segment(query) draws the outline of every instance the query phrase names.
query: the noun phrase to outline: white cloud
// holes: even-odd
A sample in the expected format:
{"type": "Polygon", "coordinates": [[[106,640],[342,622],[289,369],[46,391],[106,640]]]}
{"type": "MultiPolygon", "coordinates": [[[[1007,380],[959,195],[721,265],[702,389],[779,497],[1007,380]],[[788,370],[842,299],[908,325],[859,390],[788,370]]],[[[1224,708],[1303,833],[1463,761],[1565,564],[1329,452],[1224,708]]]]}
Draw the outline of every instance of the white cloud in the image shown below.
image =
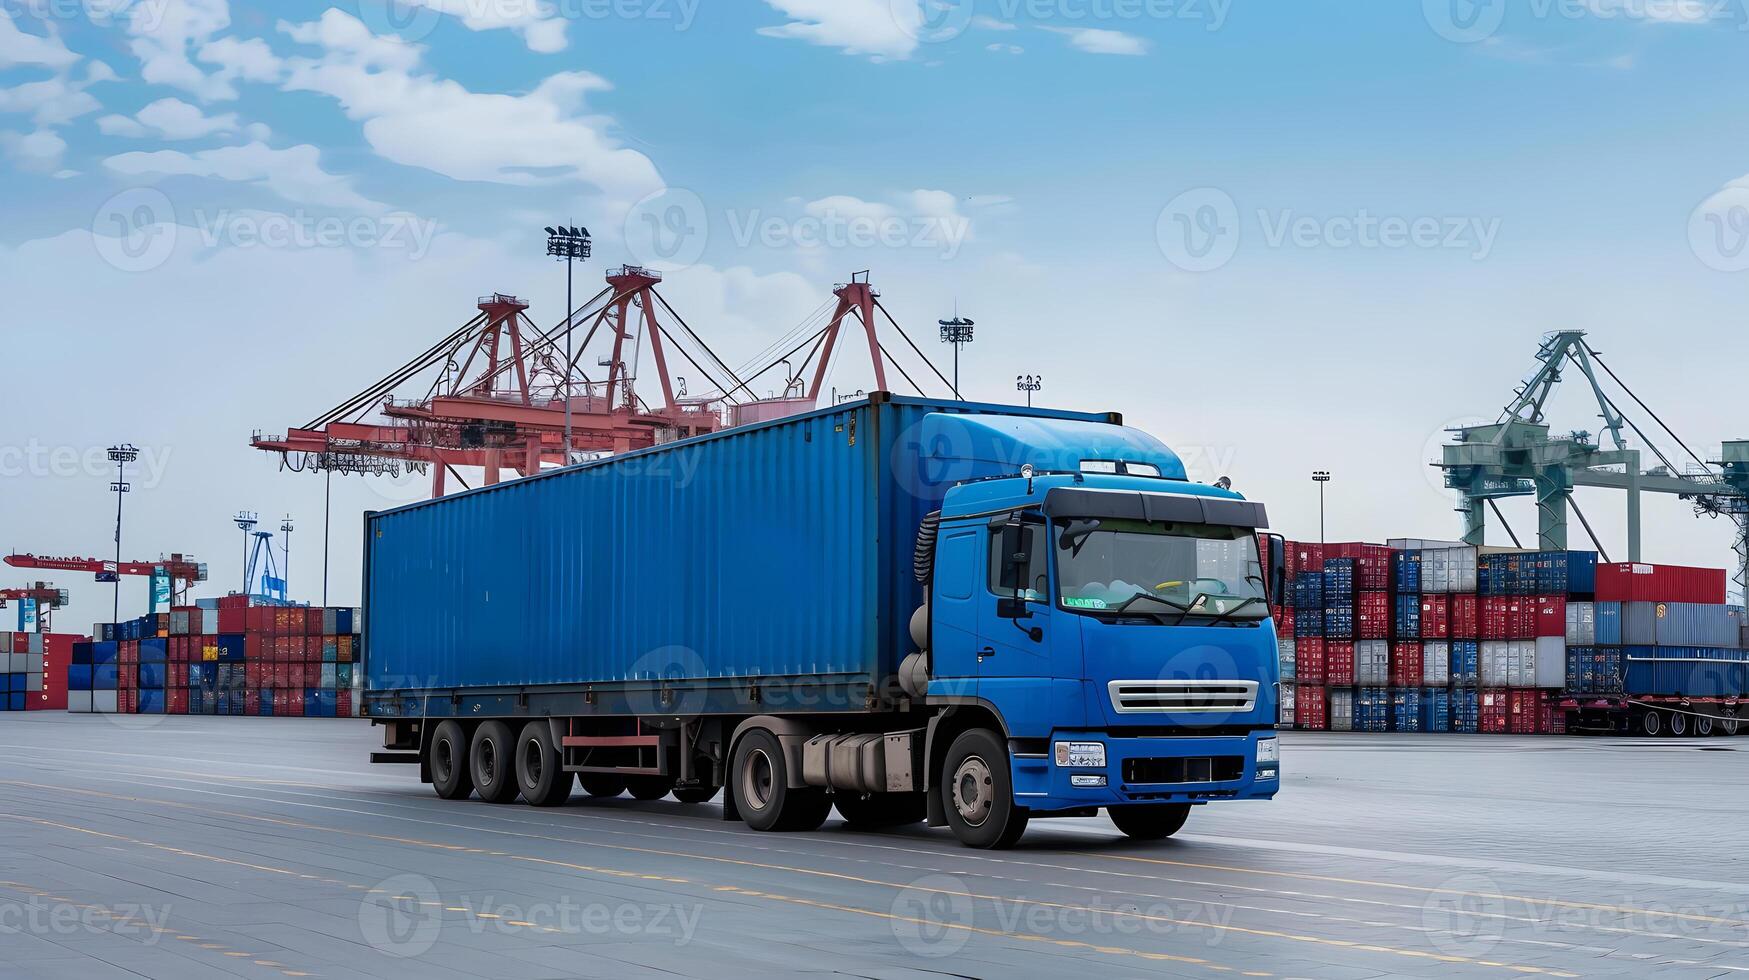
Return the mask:
{"type": "Polygon", "coordinates": [[[0,68],[19,66],[39,66],[62,72],[77,63],[80,57],[65,46],[51,25],[47,25],[49,33],[45,35],[36,35],[23,32],[13,20],[7,9],[0,7],[0,68]]]}
{"type": "Polygon", "coordinates": [[[231,79],[222,74],[208,74],[192,62],[189,52],[200,48],[212,37],[230,26],[228,0],[154,0],[136,5],[129,10],[130,49],[141,62],[141,77],[144,81],[183,89],[205,100],[233,99],[238,95],[231,79]]]}
{"type": "Polygon", "coordinates": [[[1593,15],[1602,19],[1638,20],[1650,23],[1677,24],[1703,24],[1734,15],[1735,10],[1726,11],[1725,7],[1707,0],[1582,0],[1585,9],[1593,15]]]}
{"type": "Polygon", "coordinates": [[[196,58],[202,62],[219,66],[217,77],[226,81],[239,78],[252,82],[272,82],[279,78],[283,65],[265,41],[259,38],[240,39],[226,36],[207,42],[200,47],[196,58]]]}
{"type": "Polygon", "coordinates": [[[104,135],[128,138],[144,138],[151,134],[149,130],[131,118],[123,115],[111,114],[99,118],[95,121],[99,131],[104,135]]]}
{"type": "Polygon", "coordinates": [[[25,134],[0,133],[0,150],[22,169],[40,172],[49,172],[57,169],[67,146],[64,140],[50,130],[44,129],[25,134]]]}
{"type": "Polygon", "coordinates": [[[427,8],[457,18],[469,29],[476,32],[499,29],[508,29],[520,35],[530,50],[539,53],[552,53],[564,50],[568,46],[566,21],[555,5],[547,0],[493,0],[487,3],[476,0],[408,0],[409,5],[427,8]]]}
{"type": "Polygon", "coordinates": [[[986,50],[995,53],[1001,53],[1013,55],[1019,55],[1024,53],[1024,47],[1017,45],[998,43],[987,44],[986,50]]]}
{"type": "Polygon", "coordinates": [[[351,178],[328,173],[320,167],[318,149],[307,144],[277,150],[257,142],[241,146],[203,150],[191,154],[173,150],[125,153],[105,159],[104,166],[114,172],[132,176],[199,176],[262,186],[288,201],[300,204],[374,212],[384,210],[384,206],[362,196],[353,189],[351,178]]]}
{"type": "Polygon", "coordinates": [[[264,140],[269,133],[267,127],[259,124],[242,125],[236,113],[208,116],[198,107],[172,97],[158,100],[146,106],[133,118],[117,115],[102,116],[97,122],[100,131],[106,135],[139,138],[153,136],[171,141],[201,139],[212,135],[245,132],[254,140],[264,140]]]}
{"type": "Polygon", "coordinates": [[[987,30],[1005,32],[1019,30],[1019,26],[1010,21],[1003,20],[986,15],[975,15],[970,22],[972,27],[987,30]]]}
{"type": "Polygon", "coordinates": [[[349,118],[363,122],[363,135],[377,154],[396,163],[424,168],[456,179],[527,185],[575,180],[592,184],[617,201],[633,202],[664,186],[654,164],[644,154],[624,147],[608,133],[612,120],[586,112],[585,95],[613,88],[604,78],[584,71],[558,73],[523,95],[472,92],[454,81],[416,73],[421,50],[398,39],[375,36],[352,16],[331,8],[314,24],[280,26],[287,35],[325,48],[322,58],[288,58],[285,89],[321,93],[337,99],[349,118]]]}
{"type": "Polygon", "coordinates": [[[918,37],[924,28],[923,13],[916,0],[765,0],[770,6],[791,19],[789,23],[759,28],[758,33],[771,37],[802,40],[815,45],[840,48],[845,54],[870,56],[878,60],[908,58],[918,47],[918,37]]]}
{"type": "Polygon", "coordinates": [[[834,195],[805,203],[803,210],[809,215],[818,218],[830,217],[848,221],[878,221],[897,216],[896,207],[883,203],[867,201],[851,195],[834,195]]]}
{"type": "Polygon", "coordinates": [[[80,83],[63,76],[31,82],[0,90],[0,113],[29,114],[37,126],[57,126],[100,109],[100,103],[84,90],[89,82],[80,83]]]}
{"type": "Polygon", "coordinates": [[[1074,28],[1043,26],[1039,29],[1065,36],[1072,47],[1087,53],[1106,55],[1138,56],[1147,55],[1153,43],[1145,39],[1119,31],[1093,28],[1074,28]]]}

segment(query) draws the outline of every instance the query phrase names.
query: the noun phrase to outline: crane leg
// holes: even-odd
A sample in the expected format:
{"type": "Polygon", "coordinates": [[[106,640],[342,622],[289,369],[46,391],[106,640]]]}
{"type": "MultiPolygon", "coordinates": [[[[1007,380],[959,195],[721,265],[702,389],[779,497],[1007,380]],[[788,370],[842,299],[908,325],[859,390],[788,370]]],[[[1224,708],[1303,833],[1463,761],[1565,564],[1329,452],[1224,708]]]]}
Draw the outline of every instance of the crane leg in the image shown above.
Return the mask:
{"type": "Polygon", "coordinates": [[[1539,521],[1539,549],[1551,551],[1566,550],[1568,541],[1567,496],[1568,490],[1555,475],[1539,475],[1535,480],[1539,521]]]}
{"type": "Polygon", "coordinates": [[[1485,544],[1486,531],[1485,498],[1464,496],[1461,511],[1464,518],[1464,532],[1462,540],[1466,544],[1479,547],[1485,544]]]}

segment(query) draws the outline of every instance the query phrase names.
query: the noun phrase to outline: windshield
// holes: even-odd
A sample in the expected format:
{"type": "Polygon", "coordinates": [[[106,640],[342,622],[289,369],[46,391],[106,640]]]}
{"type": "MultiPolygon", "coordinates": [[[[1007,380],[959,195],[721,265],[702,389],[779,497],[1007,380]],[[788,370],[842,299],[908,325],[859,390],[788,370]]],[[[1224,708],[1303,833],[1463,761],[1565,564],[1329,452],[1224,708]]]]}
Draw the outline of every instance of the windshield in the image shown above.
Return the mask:
{"type": "Polygon", "coordinates": [[[1237,620],[1264,619],[1269,613],[1256,539],[1251,529],[1211,525],[1159,523],[1118,519],[1069,519],[1055,525],[1061,606],[1073,610],[1185,614],[1191,616],[1220,616],[1237,620]]]}

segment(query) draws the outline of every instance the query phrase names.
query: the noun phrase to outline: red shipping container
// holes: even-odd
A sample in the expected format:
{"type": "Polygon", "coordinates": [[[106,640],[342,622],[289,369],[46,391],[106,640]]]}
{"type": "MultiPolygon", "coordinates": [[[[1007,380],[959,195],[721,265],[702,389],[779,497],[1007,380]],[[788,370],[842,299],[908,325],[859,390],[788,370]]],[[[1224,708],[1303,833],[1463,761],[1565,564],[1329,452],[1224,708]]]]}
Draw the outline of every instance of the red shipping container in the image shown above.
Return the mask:
{"type": "Polygon", "coordinates": [[[1280,608],[1275,617],[1277,636],[1282,638],[1293,637],[1295,628],[1296,612],[1295,607],[1289,605],[1280,608]]]}
{"type": "Polygon", "coordinates": [[[336,717],[353,717],[352,694],[349,688],[337,691],[336,698],[336,717]]]}
{"type": "Polygon", "coordinates": [[[188,691],[185,685],[170,688],[166,690],[166,711],[170,714],[184,715],[188,713],[188,691]]]}
{"type": "Polygon", "coordinates": [[[300,662],[287,663],[287,686],[293,688],[302,688],[306,686],[306,672],[305,665],[300,662]]]}
{"type": "Polygon", "coordinates": [[[1539,638],[1546,637],[1564,637],[1566,633],[1566,615],[1567,601],[1564,596],[1546,596],[1537,598],[1534,603],[1534,636],[1539,638]]]}
{"type": "Polygon", "coordinates": [[[1357,639],[1385,639],[1390,638],[1392,605],[1390,593],[1379,591],[1367,591],[1356,593],[1356,610],[1355,635],[1357,639]]]}
{"type": "Polygon", "coordinates": [[[1509,711],[1508,730],[1514,734],[1540,734],[1542,715],[1542,692],[1534,689],[1512,689],[1508,694],[1509,711]]]}
{"type": "Polygon", "coordinates": [[[248,608],[247,596],[239,594],[229,594],[218,599],[218,606],[221,611],[248,608]]]}
{"type": "Polygon", "coordinates": [[[301,695],[302,691],[286,691],[289,713],[291,717],[304,717],[304,699],[301,695]]]}
{"type": "Polygon", "coordinates": [[[1327,692],[1322,686],[1301,686],[1296,689],[1295,714],[1295,725],[1298,729],[1319,731],[1326,730],[1328,726],[1328,701],[1327,692]]]}
{"type": "Polygon", "coordinates": [[[1596,600],[1601,601],[1632,601],[1696,603],[1717,605],[1726,603],[1726,574],[1725,570],[1666,565],[1651,565],[1642,563],[1600,564],[1596,571],[1596,600]]]}
{"type": "Polygon", "coordinates": [[[1511,600],[1511,614],[1508,639],[1526,640],[1535,638],[1537,626],[1537,605],[1534,599],[1525,598],[1511,600]]]}
{"type": "Polygon", "coordinates": [[[1324,562],[1327,556],[1325,546],[1314,543],[1296,543],[1294,563],[1298,573],[1322,572],[1324,562]]]}
{"type": "Polygon", "coordinates": [[[1323,684],[1326,679],[1326,640],[1314,636],[1295,639],[1295,676],[1298,681],[1304,684],[1323,684]]]}
{"type": "Polygon", "coordinates": [[[349,663],[354,662],[355,646],[353,635],[342,635],[337,638],[337,658],[339,663],[349,663]]]}
{"type": "MultiPolygon", "coordinates": [[[[65,710],[67,706],[67,696],[66,685],[73,643],[86,641],[87,637],[71,634],[48,633],[44,635],[41,663],[43,674],[42,691],[29,693],[26,702],[26,710],[65,710]]],[[[18,634],[19,638],[29,641],[27,634],[18,634]]]]}
{"type": "Polygon", "coordinates": [[[189,668],[187,664],[171,665],[169,672],[170,678],[170,686],[174,688],[184,688],[188,687],[189,668]]]}
{"type": "Polygon", "coordinates": [[[1398,687],[1418,688],[1422,685],[1424,661],[1423,645],[1419,642],[1411,641],[1393,642],[1390,654],[1391,684],[1398,687]]]}
{"type": "Polygon", "coordinates": [[[5,651],[7,653],[17,653],[24,654],[28,653],[29,634],[22,632],[11,633],[10,648],[5,651]]]}
{"type": "Polygon", "coordinates": [[[269,610],[263,607],[250,607],[245,610],[246,632],[253,634],[269,635],[271,631],[269,615],[269,610]]]}
{"type": "Polygon", "coordinates": [[[117,690],[125,690],[136,688],[138,679],[138,665],[128,665],[118,665],[117,672],[117,690]]]}
{"type": "Polygon", "coordinates": [[[1486,596],[1479,599],[1478,634],[1481,640],[1506,640],[1510,629],[1512,599],[1507,597],[1486,596]]]}
{"type": "Polygon", "coordinates": [[[1484,733],[1499,734],[1507,733],[1510,727],[1511,707],[1510,692],[1504,689],[1487,689],[1479,693],[1479,730],[1484,733]]]}
{"type": "Polygon", "coordinates": [[[250,716],[255,716],[259,714],[260,696],[258,689],[252,687],[245,690],[244,699],[244,714],[250,716]]]}
{"type": "Polygon", "coordinates": [[[1450,636],[1450,597],[1443,594],[1422,596],[1421,605],[1421,637],[1431,639],[1443,639],[1450,636]]]}
{"type": "Polygon", "coordinates": [[[1561,697],[1558,693],[1544,692],[1542,703],[1541,732],[1550,735],[1566,735],[1566,713],[1561,707],[1561,697]]]}
{"type": "Polygon", "coordinates": [[[245,663],[245,683],[247,688],[259,688],[262,684],[264,663],[245,663]]]}
{"type": "Polygon", "coordinates": [[[1474,594],[1464,593],[1450,595],[1450,637],[1454,639],[1479,639],[1479,619],[1480,597],[1474,594]]]}
{"type": "Polygon", "coordinates": [[[250,661],[271,659],[263,655],[263,639],[259,633],[246,633],[244,637],[245,660],[250,661]]]}
{"type": "Polygon", "coordinates": [[[1326,640],[1324,644],[1325,650],[1325,675],[1329,685],[1338,687],[1355,685],[1355,647],[1352,641],[1326,640]]]}
{"type": "Polygon", "coordinates": [[[217,632],[227,634],[243,633],[247,631],[247,610],[243,608],[228,608],[221,605],[217,617],[217,632]]]}

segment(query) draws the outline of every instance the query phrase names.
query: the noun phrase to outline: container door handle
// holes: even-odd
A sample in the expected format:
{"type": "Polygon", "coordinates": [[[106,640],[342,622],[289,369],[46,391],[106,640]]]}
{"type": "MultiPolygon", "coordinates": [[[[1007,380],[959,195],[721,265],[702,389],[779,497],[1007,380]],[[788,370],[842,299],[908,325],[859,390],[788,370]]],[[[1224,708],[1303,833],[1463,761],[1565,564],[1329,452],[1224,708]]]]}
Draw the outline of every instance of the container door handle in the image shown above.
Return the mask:
{"type": "Polygon", "coordinates": [[[985,646],[978,651],[978,658],[980,661],[988,657],[993,657],[996,651],[993,646],[985,646]]]}

